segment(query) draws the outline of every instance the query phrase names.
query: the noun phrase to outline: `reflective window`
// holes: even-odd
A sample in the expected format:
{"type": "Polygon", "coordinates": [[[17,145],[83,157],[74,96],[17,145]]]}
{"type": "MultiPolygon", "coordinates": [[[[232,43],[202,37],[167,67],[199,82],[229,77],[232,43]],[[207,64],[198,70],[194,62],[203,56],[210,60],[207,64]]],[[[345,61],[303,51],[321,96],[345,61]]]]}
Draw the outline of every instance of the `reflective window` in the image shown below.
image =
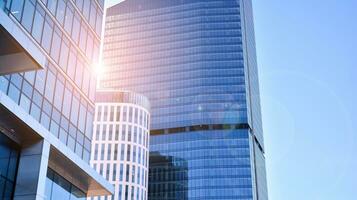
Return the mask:
{"type": "Polygon", "coordinates": [[[54,92],[56,76],[54,73],[49,70],[48,69],[46,84],[45,93],[45,97],[51,102],[52,102],[54,94],[54,92]]]}
{"type": "Polygon", "coordinates": [[[68,34],[71,34],[72,30],[72,26],[74,14],[74,9],[71,4],[72,3],[67,3],[67,7],[65,16],[65,20],[64,27],[68,34]]]}
{"type": "Polygon", "coordinates": [[[60,56],[59,65],[62,69],[65,73],[67,69],[67,68],[69,53],[69,41],[64,37],[62,41],[61,50],[60,56]]]}
{"type": "Polygon", "coordinates": [[[75,51],[73,51],[72,48],[69,54],[68,64],[67,71],[68,76],[73,80],[74,80],[75,74],[76,65],[77,61],[77,57],[75,51]]]}
{"type": "Polygon", "coordinates": [[[50,54],[53,59],[58,63],[59,62],[59,58],[60,52],[62,53],[60,48],[61,44],[61,34],[62,36],[61,32],[57,26],[55,26],[55,31],[54,31],[52,39],[51,54],[50,54]]]}
{"type": "Polygon", "coordinates": [[[81,24],[80,26],[80,18],[78,14],[76,12],[75,15],[73,22],[72,31],[72,35],[71,33],[72,38],[75,42],[77,45],[79,40],[78,36],[79,38],[79,36],[81,24]]]}
{"type": "Polygon", "coordinates": [[[13,194],[16,177],[17,165],[19,156],[20,148],[19,146],[7,137],[6,138],[5,134],[0,131],[0,199],[8,200],[13,198],[12,196],[13,194]]]}
{"type": "Polygon", "coordinates": [[[11,10],[10,10],[12,14],[16,19],[20,21],[22,12],[23,6],[24,1],[22,0],[13,0],[11,4],[11,10]]]}
{"type": "Polygon", "coordinates": [[[65,14],[66,2],[65,0],[58,0],[57,10],[56,17],[58,21],[59,21],[61,25],[63,25],[64,19],[65,14]]]}
{"type": "Polygon", "coordinates": [[[34,4],[30,0],[26,0],[25,3],[24,8],[25,12],[23,13],[22,22],[21,22],[23,26],[24,26],[27,31],[31,32],[31,28],[33,20],[33,19],[35,8],[34,4]]]}
{"type": "Polygon", "coordinates": [[[54,106],[59,110],[61,110],[62,106],[64,90],[64,83],[59,79],[57,79],[56,84],[55,94],[54,99],[54,106]]]}
{"type": "Polygon", "coordinates": [[[47,7],[54,16],[56,15],[57,0],[47,0],[47,7]]]}
{"type": "Polygon", "coordinates": [[[46,15],[46,19],[44,25],[42,41],[41,42],[42,46],[47,52],[48,53],[50,52],[51,42],[53,30],[53,22],[48,15],[47,17],[46,15]]]}
{"type": "Polygon", "coordinates": [[[46,193],[46,200],[85,200],[86,198],[86,194],[79,189],[73,185],[68,181],[52,170],[52,169],[48,168],[47,173],[46,185],[45,186],[46,190],[45,195],[46,193]]]}
{"type": "Polygon", "coordinates": [[[77,125],[78,118],[79,106],[79,100],[78,98],[74,96],[72,100],[71,112],[71,116],[70,119],[73,124],[77,125]]]}
{"type": "Polygon", "coordinates": [[[36,41],[40,43],[41,41],[41,40],[43,29],[44,20],[45,12],[42,8],[41,6],[37,5],[35,14],[34,19],[32,31],[32,35],[35,39],[36,41]]]}

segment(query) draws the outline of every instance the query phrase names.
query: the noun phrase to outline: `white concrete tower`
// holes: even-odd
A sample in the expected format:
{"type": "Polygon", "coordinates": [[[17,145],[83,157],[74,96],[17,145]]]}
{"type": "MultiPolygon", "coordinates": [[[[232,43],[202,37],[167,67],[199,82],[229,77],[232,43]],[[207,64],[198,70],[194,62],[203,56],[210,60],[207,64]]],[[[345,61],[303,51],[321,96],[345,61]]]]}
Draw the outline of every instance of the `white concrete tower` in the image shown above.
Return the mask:
{"type": "Polygon", "coordinates": [[[92,144],[91,166],[115,186],[115,190],[114,195],[110,196],[94,197],[94,200],[147,200],[148,182],[149,134],[150,107],[148,99],[141,95],[127,91],[111,90],[97,90],[95,110],[94,129],[92,144]]]}

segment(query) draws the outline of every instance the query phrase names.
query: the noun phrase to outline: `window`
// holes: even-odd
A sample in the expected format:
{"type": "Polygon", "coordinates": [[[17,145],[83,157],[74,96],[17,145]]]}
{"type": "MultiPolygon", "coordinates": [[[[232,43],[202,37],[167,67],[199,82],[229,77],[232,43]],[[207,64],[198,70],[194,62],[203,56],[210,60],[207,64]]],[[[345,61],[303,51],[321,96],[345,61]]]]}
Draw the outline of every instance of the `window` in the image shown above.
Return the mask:
{"type": "Polygon", "coordinates": [[[47,129],[49,129],[50,123],[50,117],[46,114],[43,112],[42,111],[41,118],[41,124],[47,129]]]}
{"type": "Polygon", "coordinates": [[[21,22],[23,26],[24,26],[27,31],[31,32],[31,28],[33,20],[33,19],[35,8],[34,4],[30,0],[26,0],[25,3],[24,8],[25,12],[23,13],[22,22],[21,22]]]}
{"type": "Polygon", "coordinates": [[[76,6],[80,9],[78,10],[82,10],[83,6],[83,1],[85,0],[76,0],[76,6]]]}
{"type": "Polygon", "coordinates": [[[14,85],[11,83],[9,88],[8,95],[17,105],[19,103],[20,93],[19,89],[14,85]]]}
{"type": "Polygon", "coordinates": [[[9,83],[8,78],[7,80],[4,76],[0,76],[0,91],[4,92],[5,94],[7,91],[8,85],[9,83]]]}
{"type": "Polygon", "coordinates": [[[20,21],[22,12],[23,5],[24,1],[22,0],[13,0],[11,5],[11,9],[10,10],[12,15],[19,21],[20,21]]]}
{"type": "Polygon", "coordinates": [[[69,54],[68,64],[67,71],[68,76],[73,80],[74,80],[75,75],[75,71],[76,67],[77,57],[75,52],[72,48],[69,54]]]}
{"type": "Polygon", "coordinates": [[[85,133],[88,138],[92,138],[93,121],[93,113],[91,112],[87,112],[87,116],[86,127],[86,131],[85,133]]]}
{"type": "Polygon", "coordinates": [[[81,88],[82,84],[83,70],[84,70],[83,61],[80,59],[78,59],[77,62],[76,73],[75,78],[75,82],[78,87],[81,88]]]}
{"type": "Polygon", "coordinates": [[[59,62],[59,66],[61,67],[64,72],[66,72],[68,60],[69,48],[69,42],[66,37],[63,37],[61,48],[60,58],[59,62]]]}
{"type": "Polygon", "coordinates": [[[57,0],[48,0],[47,5],[47,7],[53,15],[54,17],[56,13],[57,1],[57,0]]]}
{"type": "Polygon", "coordinates": [[[73,22],[72,31],[72,35],[71,33],[72,39],[76,42],[74,43],[78,44],[78,39],[80,31],[80,26],[81,28],[80,21],[80,17],[76,12],[75,15],[73,22]]]}
{"type": "Polygon", "coordinates": [[[59,126],[55,121],[51,120],[50,131],[51,133],[57,137],[58,137],[59,126]]]}
{"type": "Polygon", "coordinates": [[[86,57],[90,60],[92,60],[93,44],[93,39],[94,41],[92,34],[89,33],[88,35],[87,44],[86,52],[84,53],[86,53],[86,57]]]}
{"type": "Polygon", "coordinates": [[[51,54],[50,54],[52,58],[57,62],[55,63],[59,63],[59,57],[61,50],[60,51],[61,39],[61,34],[62,36],[61,32],[57,26],[55,26],[55,32],[54,30],[52,41],[51,54]]]}
{"type": "Polygon", "coordinates": [[[26,98],[26,95],[22,94],[21,97],[20,102],[20,106],[28,113],[30,110],[31,101],[30,100],[27,96],[26,98]]]}
{"type": "Polygon", "coordinates": [[[32,102],[39,106],[43,105],[42,104],[43,98],[41,94],[36,90],[34,90],[34,92],[32,102]]]}
{"type": "Polygon", "coordinates": [[[89,16],[90,6],[90,0],[85,0],[83,6],[83,14],[86,19],[89,20],[89,16]]]}
{"type": "Polygon", "coordinates": [[[125,149],[125,144],[121,144],[121,156],[120,160],[123,161],[124,161],[125,149]]]}
{"type": "Polygon", "coordinates": [[[99,12],[97,12],[96,27],[96,32],[99,36],[101,35],[102,23],[102,17],[103,17],[101,13],[99,12]]]}
{"type": "Polygon", "coordinates": [[[67,6],[66,13],[65,17],[64,28],[67,32],[69,34],[71,34],[72,30],[72,26],[74,14],[74,8],[73,8],[71,3],[68,3],[67,6]]]}
{"type": "Polygon", "coordinates": [[[60,24],[63,25],[64,21],[65,10],[66,8],[66,4],[64,0],[58,0],[57,10],[56,17],[60,24]]]}
{"type": "Polygon", "coordinates": [[[73,124],[76,125],[77,125],[78,117],[79,101],[80,100],[76,97],[73,97],[71,111],[71,115],[70,119],[73,124]]]}
{"type": "Polygon", "coordinates": [[[84,93],[88,96],[89,94],[90,77],[90,72],[86,69],[85,68],[83,75],[83,83],[82,87],[83,85],[82,89],[84,93]]]}
{"type": "Polygon", "coordinates": [[[122,132],[121,137],[122,135],[121,140],[121,141],[125,141],[126,129],[126,125],[123,125],[122,128],[122,132]]]}
{"type": "Polygon", "coordinates": [[[79,120],[78,124],[78,128],[83,132],[85,131],[86,113],[87,111],[85,106],[82,103],[80,106],[79,120]]]}
{"type": "Polygon", "coordinates": [[[56,83],[56,87],[54,99],[54,106],[59,110],[61,110],[63,98],[64,88],[64,83],[58,79],[57,79],[56,83]]]}
{"type": "Polygon", "coordinates": [[[89,95],[90,100],[94,102],[95,100],[96,83],[96,77],[93,75],[91,78],[90,82],[90,86],[89,95]]]}
{"type": "Polygon", "coordinates": [[[82,24],[81,29],[80,35],[79,46],[82,51],[85,52],[86,45],[87,35],[87,29],[86,29],[84,24],[82,24]]]}
{"type": "Polygon", "coordinates": [[[39,121],[40,117],[40,108],[36,105],[33,103],[32,102],[31,109],[30,113],[32,117],[38,121],[39,121]]]}
{"type": "Polygon", "coordinates": [[[63,102],[62,112],[68,119],[70,115],[72,94],[72,89],[70,89],[66,87],[65,90],[63,102]]]}
{"type": "Polygon", "coordinates": [[[111,144],[108,144],[107,155],[107,161],[110,161],[111,159],[111,144]]]}
{"type": "Polygon", "coordinates": [[[33,89],[32,85],[29,84],[31,83],[27,83],[29,82],[25,80],[24,82],[23,80],[22,92],[29,98],[33,97],[32,96],[33,89]]]}
{"type": "Polygon", "coordinates": [[[41,41],[42,46],[46,51],[48,53],[50,52],[51,42],[53,30],[53,21],[49,18],[51,17],[46,16],[46,19],[44,25],[43,33],[42,42],[41,41]]]}
{"type": "Polygon", "coordinates": [[[29,72],[25,72],[24,75],[25,79],[31,83],[33,85],[34,84],[35,76],[36,72],[35,71],[31,71],[29,72]]]}
{"type": "Polygon", "coordinates": [[[52,104],[48,101],[45,99],[43,103],[43,107],[42,108],[43,112],[44,112],[50,116],[52,112],[52,104]]]}
{"type": "Polygon", "coordinates": [[[96,7],[95,3],[93,3],[91,4],[90,15],[89,22],[92,28],[95,29],[95,25],[97,13],[96,7]]]}
{"type": "Polygon", "coordinates": [[[43,29],[44,20],[45,12],[42,8],[41,6],[37,5],[35,14],[34,19],[32,31],[32,35],[38,43],[41,43],[41,40],[43,29]]]}
{"type": "Polygon", "coordinates": [[[55,86],[56,75],[49,70],[48,69],[46,84],[45,93],[45,97],[51,102],[52,102],[54,94],[54,90],[55,86]]]}
{"type": "MultiPolygon", "coordinates": [[[[129,143],[127,146],[127,158],[126,156],[127,160],[126,158],[127,161],[131,161],[131,157],[130,159],[131,155],[131,146],[129,143]]],[[[127,180],[128,180],[128,179],[127,178],[127,180]]]]}

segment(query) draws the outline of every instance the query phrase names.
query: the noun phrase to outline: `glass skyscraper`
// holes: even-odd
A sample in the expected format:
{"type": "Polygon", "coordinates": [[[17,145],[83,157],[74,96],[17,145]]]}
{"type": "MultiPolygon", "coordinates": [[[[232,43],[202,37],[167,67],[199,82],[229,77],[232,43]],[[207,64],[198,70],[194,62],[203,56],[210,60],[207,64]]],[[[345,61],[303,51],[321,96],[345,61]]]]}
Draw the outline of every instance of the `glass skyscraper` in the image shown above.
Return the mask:
{"type": "Polygon", "coordinates": [[[147,95],[151,104],[151,129],[149,175],[149,199],[155,200],[168,199],[192,199],[225,199],[264,200],[268,199],[267,194],[263,135],[261,117],[252,7],[252,0],[127,0],[108,9],[107,13],[103,57],[105,67],[101,87],[126,89],[147,95]]]}
{"type": "Polygon", "coordinates": [[[89,166],[94,110],[94,101],[96,86],[96,76],[92,67],[98,61],[104,4],[104,0],[0,0],[0,199],[23,199],[27,200],[58,199],[64,200],[75,199],[84,199],[88,196],[99,195],[107,195],[113,193],[113,187],[89,166]]]}

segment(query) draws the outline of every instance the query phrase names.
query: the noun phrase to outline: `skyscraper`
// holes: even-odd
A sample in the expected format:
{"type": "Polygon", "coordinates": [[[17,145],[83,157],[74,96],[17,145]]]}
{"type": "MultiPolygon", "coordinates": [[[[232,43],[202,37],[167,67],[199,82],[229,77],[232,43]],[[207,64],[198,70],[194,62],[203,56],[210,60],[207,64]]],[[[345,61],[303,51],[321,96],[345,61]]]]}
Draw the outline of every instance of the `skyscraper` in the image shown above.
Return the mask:
{"type": "Polygon", "coordinates": [[[261,117],[252,7],[251,0],[127,0],[108,9],[107,13],[103,56],[105,68],[101,87],[122,88],[141,93],[149,98],[151,105],[151,136],[150,145],[151,159],[149,174],[149,199],[251,199],[264,200],[268,199],[267,194],[262,124],[261,117]],[[180,184],[177,188],[173,182],[180,184]]]}
{"type": "Polygon", "coordinates": [[[96,104],[92,150],[94,152],[91,157],[91,164],[95,169],[115,186],[114,195],[91,198],[95,200],[119,200],[123,199],[130,200],[147,200],[149,149],[148,151],[149,141],[149,131],[150,109],[148,99],[141,95],[127,91],[109,90],[99,90],[96,95],[96,104]]]}
{"type": "Polygon", "coordinates": [[[103,0],[0,0],[0,173],[0,199],[32,200],[53,199],[67,200],[72,199],[85,199],[87,196],[112,194],[113,186],[97,173],[89,166],[94,108],[94,99],[96,79],[92,66],[98,59],[103,12],[103,0]]]}

